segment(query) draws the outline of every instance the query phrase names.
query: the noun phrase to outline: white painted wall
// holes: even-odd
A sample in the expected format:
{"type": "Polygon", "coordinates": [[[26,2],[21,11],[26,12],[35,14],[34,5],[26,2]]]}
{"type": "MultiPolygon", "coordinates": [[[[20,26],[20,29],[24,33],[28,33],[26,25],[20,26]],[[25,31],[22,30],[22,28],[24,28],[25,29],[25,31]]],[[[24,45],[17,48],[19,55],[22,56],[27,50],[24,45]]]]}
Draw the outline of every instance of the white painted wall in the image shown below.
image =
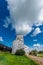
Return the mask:
{"type": "Polygon", "coordinates": [[[16,54],[14,53],[19,49],[23,49],[27,55],[28,53],[29,55],[29,47],[28,46],[24,44],[23,37],[23,35],[18,35],[16,39],[16,40],[13,41],[12,50],[12,54],[16,54]]]}
{"type": "Polygon", "coordinates": [[[23,45],[24,43],[23,39],[23,35],[18,35],[16,39],[13,43],[12,48],[12,54],[16,54],[14,53],[19,49],[23,49],[23,45]]]}
{"type": "Polygon", "coordinates": [[[24,44],[24,50],[26,54],[29,54],[30,51],[28,46],[24,44]]]}

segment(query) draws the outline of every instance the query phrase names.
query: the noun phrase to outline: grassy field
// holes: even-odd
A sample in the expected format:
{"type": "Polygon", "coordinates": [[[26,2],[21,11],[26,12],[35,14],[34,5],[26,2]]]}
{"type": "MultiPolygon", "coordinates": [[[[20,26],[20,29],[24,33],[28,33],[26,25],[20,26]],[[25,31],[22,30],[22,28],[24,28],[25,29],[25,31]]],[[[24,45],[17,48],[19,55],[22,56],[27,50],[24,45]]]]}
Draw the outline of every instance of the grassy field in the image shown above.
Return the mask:
{"type": "Polygon", "coordinates": [[[9,53],[0,52],[0,65],[39,65],[37,64],[32,60],[31,59],[26,57],[27,56],[19,56],[13,55],[9,53]]]}
{"type": "Polygon", "coordinates": [[[41,54],[38,54],[38,56],[43,58],[43,53],[39,53],[41,54]]]}

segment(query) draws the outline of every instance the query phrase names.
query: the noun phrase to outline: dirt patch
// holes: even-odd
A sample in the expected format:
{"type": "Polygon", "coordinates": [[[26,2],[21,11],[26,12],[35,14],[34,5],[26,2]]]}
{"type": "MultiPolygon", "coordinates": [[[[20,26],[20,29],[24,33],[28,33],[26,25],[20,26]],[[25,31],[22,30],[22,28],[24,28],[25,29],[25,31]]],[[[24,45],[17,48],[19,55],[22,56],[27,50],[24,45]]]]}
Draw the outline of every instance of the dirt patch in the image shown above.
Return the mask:
{"type": "Polygon", "coordinates": [[[27,55],[28,57],[35,61],[36,61],[36,63],[40,64],[38,65],[43,65],[43,58],[35,56],[27,55]]]}

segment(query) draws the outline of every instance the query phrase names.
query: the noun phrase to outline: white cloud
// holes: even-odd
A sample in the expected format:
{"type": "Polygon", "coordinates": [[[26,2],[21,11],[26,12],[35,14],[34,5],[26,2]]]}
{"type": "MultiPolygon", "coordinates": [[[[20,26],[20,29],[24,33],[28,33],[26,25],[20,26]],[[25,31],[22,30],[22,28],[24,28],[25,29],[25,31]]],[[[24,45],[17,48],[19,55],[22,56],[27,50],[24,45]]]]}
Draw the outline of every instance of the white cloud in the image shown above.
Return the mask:
{"type": "Polygon", "coordinates": [[[43,25],[43,8],[41,8],[38,18],[38,20],[36,24],[35,23],[36,26],[43,25]]]}
{"type": "Polygon", "coordinates": [[[43,50],[43,45],[38,43],[33,45],[34,49],[37,49],[39,52],[39,50],[43,50]]]}
{"type": "Polygon", "coordinates": [[[6,28],[8,28],[8,26],[10,23],[11,22],[9,18],[7,16],[5,21],[4,19],[4,24],[2,25],[6,28]]]}
{"type": "Polygon", "coordinates": [[[0,37],[0,41],[3,41],[3,39],[4,38],[0,37]]]}
{"type": "MultiPolygon", "coordinates": [[[[12,28],[15,28],[16,31],[18,35],[20,33],[21,34],[21,33],[24,34],[25,33],[26,34],[26,33],[29,33],[31,31],[30,29],[32,29],[32,27],[33,25],[40,25],[40,22],[42,23],[41,21],[43,20],[39,21],[39,17],[42,16],[41,14],[42,14],[42,11],[41,10],[42,10],[43,3],[42,4],[43,0],[6,0],[8,2],[8,6],[7,6],[9,10],[10,13],[10,19],[11,19],[12,28]],[[41,13],[41,14],[40,13],[41,13]],[[40,14],[40,15],[39,14],[40,14]],[[30,30],[30,31],[29,31],[30,30]]],[[[43,18],[41,17],[41,19],[43,18]]],[[[6,26],[7,26],[7,25],[6,26]]]]}
{"type": "Polygon", "coordinates": [[[35,38],[33,41],[37,42],[37,40],[35,38]]]}
{"type": "Polygon", "coordinates": [[[32,45],[35,47],[40,47],[41,45],[37,43],[37,44],[32,45]]]}
{"type": "Polygon", "coordinates": [[[38,43],[33,45],[35,47],[43,47],[43,45],[42,45],[38,43]]]}
{"type": "Polygon", "coordinates": [[[43,21],[43,9],[41,9],[41,11],[39,15],[39,20],[42,21],[43,21]]]}
{"type": "Polygon", "coordinates": [[[36,36],[37,34],[41,33],[41,32],[40,28],[36,28],[33,33],[32,36],[36,36]]]}
{"type": "Polygon", "coordinates": [[[18,24],[16,27],[15,25],[16,31],[18,34],[24,34],[25,35],[29,33],[30,31],[31,33],[32,28],[33,27],[31,27],[27,24],[23,23],[25,24],[18,24]],[[19,28],[18,29],[18,27],[19,27],[19,28]]]}

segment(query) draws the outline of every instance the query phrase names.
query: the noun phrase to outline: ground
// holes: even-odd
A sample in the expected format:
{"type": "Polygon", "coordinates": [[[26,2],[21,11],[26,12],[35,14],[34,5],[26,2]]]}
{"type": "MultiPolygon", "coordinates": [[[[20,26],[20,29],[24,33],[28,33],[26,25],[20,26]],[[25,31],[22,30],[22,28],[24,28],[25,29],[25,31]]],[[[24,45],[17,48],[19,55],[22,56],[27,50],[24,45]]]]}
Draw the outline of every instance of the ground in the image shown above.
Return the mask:
{"type": "Polygon", "coordinates": [[[43,57],[36,56],[28,55],[28,57],[37,62],[38,63],[40,64],[38,65],[43,65],[43,57]]]}
{"type": "Polygon", "coordinates": [[[38,65],[36,62],[25,56],[19,56],[13,55],[10,53],[8,53],[0,52],[0,65],[38,65]]]}
{"type": "Polygon", "coordinates": [[[38,56],[38,57],[42,57],[43,59],[43,53],[39,53],[38,56]]]}

